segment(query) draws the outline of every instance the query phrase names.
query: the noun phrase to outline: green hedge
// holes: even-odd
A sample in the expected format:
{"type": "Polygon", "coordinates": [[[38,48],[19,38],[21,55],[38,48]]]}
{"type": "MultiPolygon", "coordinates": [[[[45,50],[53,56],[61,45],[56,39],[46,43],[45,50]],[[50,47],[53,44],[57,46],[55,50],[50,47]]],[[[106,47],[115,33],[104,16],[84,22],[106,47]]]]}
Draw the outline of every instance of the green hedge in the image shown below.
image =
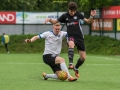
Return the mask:
{"type": "Polygon", "coordinates": [[[85,36],[86,49],[87,53],[96,54],[111,55],[120,55],[120,40],[118,40],[111,38],[103,36],[104,37],[96,36],[92,36],[86,35],[88,36],[85,36]]]}
{"type": "MultiPolygon", "coordinates": [[[[86,52],[90,54],[97,54],[112,55],[120,55],[120,40],[116,40],[112,38],[106,37],[93,36],[85,35],[85,36],[86,52]]],[[[34,36],[35,35],[10,35],[11,41],[9,45],[8,45],[10,53],[43,53],[44,49],[44,39],[41,39],[36,41],[32,43],[26,43],[23,41],[27,38],[30,38],[34,36]]],[[[67,53],[68,49],[66,41],[66,38],[65,40],[64,38],[63,43],[62,53],[67,53]]],[[[5,49],[3,45],[4,44],[0,44],[0,53],[6,53],[5,49]]],[[[77,49],[75,47],[75,53],[77,53],[77,49]]],[[[0,39],[1,41],[1,37],[0,35],[0,39]]]]}

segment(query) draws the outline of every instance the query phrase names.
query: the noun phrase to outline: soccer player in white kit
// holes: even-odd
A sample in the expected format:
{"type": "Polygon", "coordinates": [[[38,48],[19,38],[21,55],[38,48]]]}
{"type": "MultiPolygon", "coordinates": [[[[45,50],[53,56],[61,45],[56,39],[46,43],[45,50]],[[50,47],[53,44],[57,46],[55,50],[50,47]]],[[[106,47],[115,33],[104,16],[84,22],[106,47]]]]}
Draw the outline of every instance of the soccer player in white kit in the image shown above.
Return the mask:
{"type": "Polygon", "coordinates": [[[58,78],[57,76],[59,72],[60,71],[62,70],[67,72],[68,74],[68,81],[73,82],[71,81],[75,81],[78,79],[76,78],[71,76],[65,63],[65,59],[59,56],[61,51],[62,46],[62,42],[63,38],[67,37],[67,32],[63,31],[60,31],[61,27],[60,23],[56,23],[55,25],[54,23],[52,30],[44,32],[45,33],[40,34],[35,36],[30,39],[25,39],[25,42],[33,42],[38,39],[43,38],[45,38],[45,47],[43,55],[43,59],[44,63],[45,63],[50,66],[54,73],[55,74],[48,74],[44,73],[42,74],[44,78],[44,80],[47,80],[49,78],[59,79],[58,78]]]}

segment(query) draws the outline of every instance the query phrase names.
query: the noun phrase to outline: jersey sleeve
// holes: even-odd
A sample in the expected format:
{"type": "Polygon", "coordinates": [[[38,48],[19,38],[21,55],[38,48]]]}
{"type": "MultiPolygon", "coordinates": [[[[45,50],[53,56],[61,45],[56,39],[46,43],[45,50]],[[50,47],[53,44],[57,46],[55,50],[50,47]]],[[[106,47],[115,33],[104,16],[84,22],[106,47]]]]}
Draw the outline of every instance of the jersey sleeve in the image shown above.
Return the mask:
{"type": "Polygon", "coordinates": [[[41,38],[46,38],[48,35],[48,31],[45,32],[39,34],[40,39],[41,38]]]}
{"type": "Polygon", "coordinates": [[[65,14],[62,14],[58,19],[59,22],[64,23],[66,22],[65,18],[65,14]]]}
{"type": "Polygon", "coordinates": [[[63,37],[67,37],[68,36],[67,33],[68,32],[62,31],[63,35],[63,37]]]}

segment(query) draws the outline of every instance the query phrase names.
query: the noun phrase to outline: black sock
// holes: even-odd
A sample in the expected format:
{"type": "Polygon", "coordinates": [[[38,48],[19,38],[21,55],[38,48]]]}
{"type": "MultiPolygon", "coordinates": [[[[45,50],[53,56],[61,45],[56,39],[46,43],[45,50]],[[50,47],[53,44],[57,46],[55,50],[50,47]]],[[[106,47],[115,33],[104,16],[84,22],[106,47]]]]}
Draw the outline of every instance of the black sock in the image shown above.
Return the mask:
{"type": "Polygon", "coordinates": [[[84,63],[84,60],[82,60],[79,58],[75,66],[76,70],[77,69],[84,63]]]}
{"type": "Polygon", "coordinates": [[[8,51],[7,44],[5,44],[5,48],[8,53],[8,51]]]}
{"type": "Polygon", "coordinates": [[[68,52],[69,62],[69,63],[73,63],[74,51],[74,49],[73,48],[69,48],[68,52]]]}

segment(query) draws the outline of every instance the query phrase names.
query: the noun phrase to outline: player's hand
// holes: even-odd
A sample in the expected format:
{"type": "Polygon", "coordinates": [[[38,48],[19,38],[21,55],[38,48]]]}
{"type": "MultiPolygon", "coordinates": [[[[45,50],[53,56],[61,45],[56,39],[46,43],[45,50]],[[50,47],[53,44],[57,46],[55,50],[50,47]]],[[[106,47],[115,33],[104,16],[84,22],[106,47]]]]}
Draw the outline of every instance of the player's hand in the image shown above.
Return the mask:
{"type": "Polygon", "coordinates": [[[96,10],[91,10],[91,16],[93,16],[93,18],[96,14],[96,10]]]}
{"type": "Polygon", "coordinates": [[[47,24],[45,23],[50,22],[50,19],[52,18],[47,18],[44,23],[47,24]]]}
{"type": "Polygon", "coordinates": [[[31,39],[25,39],[25,42],[31,42],[31,39]]]}

